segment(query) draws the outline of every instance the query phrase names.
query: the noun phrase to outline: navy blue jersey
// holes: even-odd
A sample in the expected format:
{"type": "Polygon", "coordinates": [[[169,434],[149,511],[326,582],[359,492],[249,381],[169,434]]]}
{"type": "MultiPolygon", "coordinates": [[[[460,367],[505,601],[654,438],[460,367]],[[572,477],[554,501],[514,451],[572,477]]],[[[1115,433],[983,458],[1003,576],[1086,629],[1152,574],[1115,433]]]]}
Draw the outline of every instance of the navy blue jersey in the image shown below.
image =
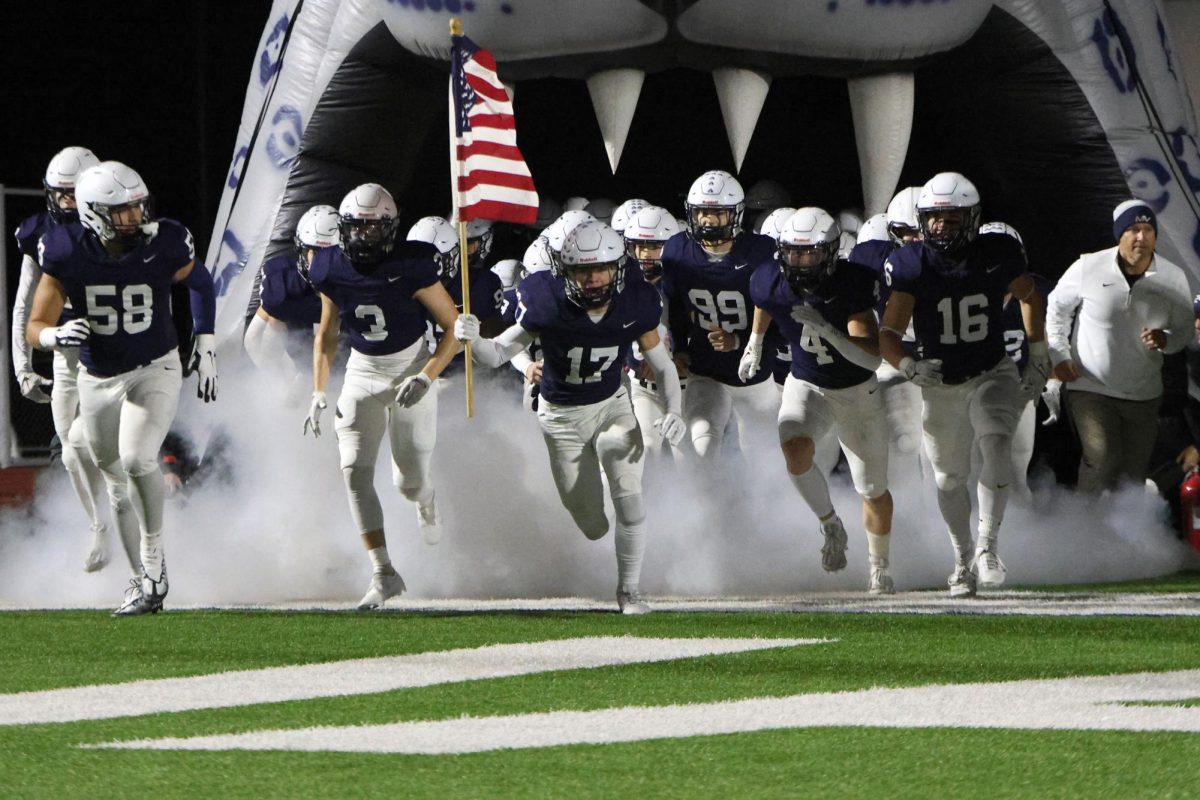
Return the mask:
{"type": "Polygon", "coordinates": [[[41,239],[42,271],[61,282],[77,315],[87,316],[92,334],[80,348],[80,361],[91,375],[106,377],[120,374],[146,364],[176,348],[177,338],[171,310],[171,286],[175,273],[194,261],[194,244],[188,228],[173,220],[158,219],[156,235],[120,257],[111,257],[92,233],[80,225],[50,226],[41,239]]]}
{"type": "Polygon", "coordinates": [[[434,246],[421,242],[398,243],[392,254],[369,274],[359,273],[339,245],[325,248],[315,254],[309,272],[310,279],[317,291],[327,296],[338,308],[342,326],[353,349],[367,355],[387,355],[404,350],[424,335],[426,326],[425,309],[414,297],[416,292],[439,281],[434,246]]]}
{"type": "Polygon", "coordinates": [[[517,293],[516,286],[503,291],[502,299],[501,314],[502,319],[507,328],[516,323],[517,305],[517,293]]]}
{"type": "MultiPolygon", "coordinates": [[[[504,305],[504,293],[500,277],[489,270],[471,270],[470,282],[471,313],[483,321],[501,317],[504,305]]],[[[461,280],[455,279],[446,288],[460,314],[463,309],[461,280]]]]}
{"type": "MultiPolygon", "coordinates": [[[[1010,296],[1003,308],[1003,319],[1006,350],[1023,374],[1028,361],[1028,347],[1020,301],[1014,296],[1010,296]]],[[[1054,284],[1044,277],[1035,273],[1030,273],[1037,293],[1041,298],[1044,304],[1054,284]]]]}
{"type": "Polygon", "coordinates": [[[834,271],[820,282],[813,293],[798,297],[783,275],[775,260],[761,264],[756,268],[751,283],[751,296],[755,304],[768,313],[791,348],[791,373],[794,377],[824,388],[843,388],[859,384],[871,377],[874,373],[849,361],[836,349],[792,317],[793,308],[802,304],[812,305],[837,331],[845,332],[850,316],[875,309],[879,280],[869,267],[840,259],[834,271]]]}
{"type": "Polygon", "coordinates": [[[892,288],[884,281],[884,266],[890,256],[899,246],[890,238],[886,240],[869,240],[855,245],[850,252],[848,260],[871,268],[875,273],[880,284],[880,300],[877,306],[877,311],[881,317],[892,288]]]}
{"type": "MultiPolygon", "coordinates": [[[[661,284],[671,312],[671,328],[678,351],[687,354],[690,360],[690,371],[736,387],[743,385],[737,374],[739,362],[750,332],[753,309],[749,291],[750,279],[756,265],[768,260],[774,261],[775,241],[766,236],[746,233],[736,239],[730,252],[715,260],[685,232],[668,239],[663,252],[664,275],[661,284]],[[741,345],[736,351],[715,352],[707,337],[709,332],[720,328],[737,335],[741,345]]],[[[771,364],[765,363],[748,383],[755,384],[771,377],[771,364]]]]}
{"type": "Polygon", "coordinates": [[[541,396],[551,403],[574,406],[590,404],[606,400],[617,392],[621,384],[622,368],[629,355],[632,342],[659,325],[662,312],[662,300],[654,287],[641,280],[627,280],[624,289],[614,297],[602,319],[596,322],[582,309],[566,298],[562,281],[547,271],[530,274],[518,286],[519,305],[518,322],[525,330],[539,337],[542,350],[543,369],[540,390],[541,396]]]}
{"type": "MultiPolygon", "coordinates": [[[[60,227],[50,216],[48,211],[43,211],[25,218],[17,228],[14,235],[20,252],[36,261],[40,262],[40,257],[38,251],[38,244],[41,238],[50,227],[60,227]]],[[[71,304],[68,300],[56,324],[61,325],[76,317],[71,304]]],[[[77,219],[65,224],[69,226],[81,226],[77,219]]]]}
{"type": "Polygon", "coordinates": [[[320,322],[321,300],[315,289],[300,273],[297,264],[298,255],[294,250],[277,256],[264,263],[262,280],[260,288],[260,300],[263,308],[270,316],[287,324],[291,327],[310,327],[320,322]]]}
{"type": "Polygon", "coordinates": [[[893,291],[907,292],[915,298],[913,324],[921,357],[942,359],[944,380],[950,384],[960,383],[996,365],[1006,354],[1004,342],[1003,299],[1011,282],[1028,270],[1023,247],[1016,240],[1002,233],[979,234],[960,259],[953,259],[919,242],[910,244],[894,252],[885,266],[885,276],[893,291]]]}

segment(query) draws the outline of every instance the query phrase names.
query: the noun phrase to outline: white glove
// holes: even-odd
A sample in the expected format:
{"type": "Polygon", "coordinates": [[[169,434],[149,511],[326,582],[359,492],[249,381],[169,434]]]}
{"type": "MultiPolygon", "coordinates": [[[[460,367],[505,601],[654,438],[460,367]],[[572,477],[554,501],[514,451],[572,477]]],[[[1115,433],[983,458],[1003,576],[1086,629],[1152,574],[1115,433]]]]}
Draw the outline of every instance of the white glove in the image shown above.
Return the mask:
{"type": "Polygon", "coordinates": [[[454,325],[454,335],[457,340],[461,342],[467,342],[474,341],[479,338],[480,330],[480,322],[478,316],[471,314],[460,314],[456,319],[454,325]]]}
{"type": "Polygon", "coordinates": [[[17,374],[17,378],[21,393],[26,398],[37,403],[47,403],[51,400],[49,393],[53,384],[52,380],[45,378],[30,369],[17,374]]]}
{"type": "Polygon", "coordinates": [[[815,307],[808,305],[797,305],[792,308],[792,319],[810,328],[819,338],[828,338],[835,331],[834,327],[815,307]]]}
{"type": "Polygon", "coordinates": [[[756,342],[753,336],[752,336],[745,349],[739,363],[738,370],[738,376],[742,382],[748,382],[760,369],[762,351],[760,343],[756,342]]]}
{"type": "Polygon", "coordinates": [[[198,374],[197,396],[207,402],[215,401],[217,397],[217,371],[215,353],[215,334],[196,334],[195,342],[190,365],[190,370],[198,374]]]}
{"type": "Polygon", "coordinates": [[[76,318],[61,326],[44,328],[39,335],[39,344],[42,349],[49,350],[53,349],[58,350],[70,347],[78,347],[91,336],[90,324],[86,318],[76,318]]]}
{"type": "Polygon", "coordinates": [[[307,417],[304,422],[303,435],[306,435],[311,430],[315,438],[319,438],[321,434],[320,425],[320,419],[321,413],[327,406],[326,393],[318,391],[313,393],[309,412],[307,417]]]}
{"type": "Polygon", "coordinates": [[[431,379],[423,373],[418,373],[405,379],[400,385],[396,394],[396,403],[405,408],[410,408],[418,403],[425,395],[432,383],[431,379]]]}
{"type": "Polygon", "coordinates": [[[916,360],[909,356],[904,356],[899,365],[899,369],[908,380],[921,387],[937,386],[942,385],[942,359],[926,359],[916,360]]]}
{"type": "Polygon", "coordinates": [[[1029,359],[1021,383],[1022,394],[1025,402],[1035,401],[1043,393],[1052,370],[1052,366],[1046,342],[1029,342],[1029,359]]]}
{"type": "Polygon", "coordinates": [[[667,412],[666,414],[654,422],[654,426],[671,446],[678,446],[682,441],[687,429],[686,423],[677,413],[667,412]]]}
{"type": "Polygon", "coordinates": [[[1061,398],[1062,382],[1054,379],[1048,381],[1041,395],[1042,401],[1045,405],[1048,413],[1046,419],[1042,422],[1043,426],[1048,426],[1053,424],[1061,418],[1062,411],[1061,406],[1061,398]]]}

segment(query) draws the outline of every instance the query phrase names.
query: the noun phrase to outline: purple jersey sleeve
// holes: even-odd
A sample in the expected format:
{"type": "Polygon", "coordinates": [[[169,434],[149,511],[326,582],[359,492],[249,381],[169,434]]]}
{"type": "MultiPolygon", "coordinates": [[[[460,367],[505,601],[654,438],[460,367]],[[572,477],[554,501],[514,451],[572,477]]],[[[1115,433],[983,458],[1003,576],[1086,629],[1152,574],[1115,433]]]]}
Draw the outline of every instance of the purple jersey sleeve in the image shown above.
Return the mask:
{"type": "Polygon", "coordinates": [[[297,256],[293,250],[266,261],[263,267],[263,277],[260,289],[260,299],[263,309],[271,316],[289,325],[296,326],[311,326],[320,322],[321,304],[318,294],[300,273],[296,265],[297,256]]]}

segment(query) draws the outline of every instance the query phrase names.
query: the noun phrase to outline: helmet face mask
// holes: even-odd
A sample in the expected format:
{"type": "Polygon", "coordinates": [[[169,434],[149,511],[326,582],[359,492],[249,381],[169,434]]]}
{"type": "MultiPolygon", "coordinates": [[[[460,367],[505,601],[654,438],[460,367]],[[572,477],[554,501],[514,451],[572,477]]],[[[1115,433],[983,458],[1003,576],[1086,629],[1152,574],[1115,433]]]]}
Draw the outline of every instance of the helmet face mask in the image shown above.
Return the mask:
{"type": "Polygon", "coordinates": [[[302,276],[308,281],[308,271],[316,251],[339,244],[339,227],[340,221],[337,210],[328,205],[317,205],[310,208],[299,220],[293,240],[297,253],[297,266],[302,276]]]}
{"type": "Polygon", "coordinates": [[[390,194],[379,184],[367,183],[359,186],[346,195],[339,209],[339,233],[341,246],[356,268],[373,266],[381,262],[394,248],[396,234],[399,222],[397,208],[390,194]]]}
{"type": "Polygon", "coordinates": [[[693,239],[701,244],[716,245],[731,241],[741,233],[745,206],[745,194],[737,180],[728,173],[718,169],[705,173],[694,181],[688,193],[685,205],[688,230],[693,239]]]}
{"type": "Polygon", "coordinates": [[[81,147],[67,147],[55,155],[48,164],[44,177],[43,184],[48,213],[54,222],[61,224],[79,219],[74,192],[76,183],[84,170],[100,163],[98,158],[88,149],[81,147]]]}
{"type": "Polygon", "coordinates": [[[480,269],[490,255],[494,236],[491,222],[484,220],[472,220],[467,227],[468,268],[472,270],[480,269]]]}
{"type": "Polygon", "coordinates": [[[799,296],[813,293],[824,279],[835,271],[839,255],[841,232],[840,226],[826,211],[813,207],[800,208],[785,221],[779,233],[776,257],[782,274],[794,292],[799,296]]]}
{"type": "Polygon", "coordinates": [[[568,234],[559,257],[555,263],[554,274],[563,281],[565,295],[572,303],[585,310],[598,309],[607,306],[624,287],[624,273],[627,258],[622,237],[605,224],[594,221],[579,225],[568,234]]]}
{"type": "Polygon", "coordinates": [[[918,221],[922,240],[936,251],[953,256],[975,240],[981,217],[980,197],[974,185],[959,173],[939,173],[922,187],[916,204],[918,221]]]}
{"type": "Polygon", "coordinates": [[[139,175],[126,165],[110,160],[89,168],[82,173],[75,188],[76,202],[81,223],[100,239],[101,243],[127,249],[138,246],[153,237],[157,231],[157,226],[153,221],[152,197],[139,175]]]}

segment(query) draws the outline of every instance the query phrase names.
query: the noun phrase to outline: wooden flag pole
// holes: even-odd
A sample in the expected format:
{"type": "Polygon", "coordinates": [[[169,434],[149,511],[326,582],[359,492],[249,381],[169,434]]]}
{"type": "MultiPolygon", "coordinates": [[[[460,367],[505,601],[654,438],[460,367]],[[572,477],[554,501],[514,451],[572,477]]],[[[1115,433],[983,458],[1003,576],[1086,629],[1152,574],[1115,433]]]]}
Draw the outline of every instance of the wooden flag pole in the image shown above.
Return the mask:
{"type": "MultiPolygon", "coordinates": [[[[452,191],[457,220],[460,261],[460,273],[462,288],[462,313],[470,313],[470,280],[468,266],[466,223],[462,220],[460,187],[461,171],[461,163],[456,152],[457,140],[455,132],[455,99],[451,95],[450,100],[451,133],[452,191]]],[[[468,418],[472,418],[474,412],[472,347],[470,342],[465,342],[464,349],[466,403],[466,413],[468,418]]],[[[449,21],[451,37],[462,36],[461,21],[456,17],[452,17],[449,21]]],[[[443,335],[453,335],[453,331],[447,331],[443,335]]]]}

